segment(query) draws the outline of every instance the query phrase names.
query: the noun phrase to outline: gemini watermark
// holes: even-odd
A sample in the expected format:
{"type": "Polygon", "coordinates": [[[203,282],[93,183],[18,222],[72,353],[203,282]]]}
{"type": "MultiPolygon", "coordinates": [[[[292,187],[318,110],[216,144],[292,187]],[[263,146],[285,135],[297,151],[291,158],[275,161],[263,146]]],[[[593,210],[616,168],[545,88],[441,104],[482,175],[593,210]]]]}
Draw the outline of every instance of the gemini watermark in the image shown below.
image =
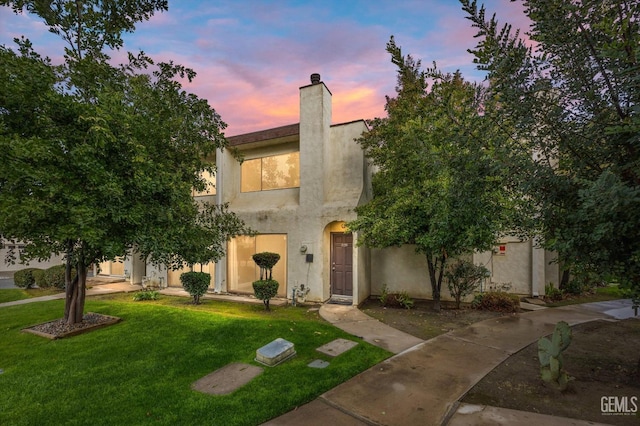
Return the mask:
{"type": "Polygon", "coordinates": [[[601,399],[601,411],[602,415],[613,416],[625,415],[628,416],[637,415],[638,411],[639,403],[637,396],[603,396],[601,399]]]}

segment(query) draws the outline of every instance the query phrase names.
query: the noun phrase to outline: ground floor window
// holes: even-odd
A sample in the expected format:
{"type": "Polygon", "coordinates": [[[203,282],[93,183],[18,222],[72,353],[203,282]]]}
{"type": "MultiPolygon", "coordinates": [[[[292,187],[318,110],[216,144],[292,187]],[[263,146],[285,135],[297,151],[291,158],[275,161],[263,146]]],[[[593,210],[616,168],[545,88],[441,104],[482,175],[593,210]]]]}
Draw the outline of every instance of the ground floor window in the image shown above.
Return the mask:
{"type": "Polygon", "coordinates": [[[253,237],[245,236],[236,237],[230,241],[228,252],[228,290],[234,292],[253,293],[252,283],[259,279],[259,270],[252,258],[253,254],[266,251],[280,254],[281,258],[273,269],[273,279],[279,282],[278,296],[286,297],[287,270],[287,234],[266,234],[253,237]]]}
{"type": "Polygon", "coordinates": [[[215,263],[211,262],[212,263],[200,264],[194,264],[193,269],[186,265],[184,265],[181,269],[175,270],[167,270],[167,285],[171,287],[182,287],[182,284],[180,280],[180,275],[185,272],[189,272],[193,270],[195,272],[203,272],[211,274],[210,288],[214,288],[215,278],[215,263]]]}
{"type": "Polygon", "coordinates": [[[124,262],[123,258],[118,257],[115,261],[109,261],[103,262],[99,264],[99,274],[104,275],[126,276],[125,275],[124,262]]]}

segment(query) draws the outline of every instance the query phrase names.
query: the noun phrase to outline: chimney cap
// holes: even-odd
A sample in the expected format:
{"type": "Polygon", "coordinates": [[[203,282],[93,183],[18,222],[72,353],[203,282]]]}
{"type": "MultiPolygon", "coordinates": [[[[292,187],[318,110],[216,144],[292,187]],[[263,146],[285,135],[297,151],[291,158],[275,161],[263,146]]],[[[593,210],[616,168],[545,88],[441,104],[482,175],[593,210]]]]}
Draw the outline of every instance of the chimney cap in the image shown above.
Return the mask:
{"type": "Polygon", "coordinates": [[[310,75],[311,83],[315,85],[315,84],[319,84],[321,80],[321,77],[319,73],[314,73],[310,75]]]}

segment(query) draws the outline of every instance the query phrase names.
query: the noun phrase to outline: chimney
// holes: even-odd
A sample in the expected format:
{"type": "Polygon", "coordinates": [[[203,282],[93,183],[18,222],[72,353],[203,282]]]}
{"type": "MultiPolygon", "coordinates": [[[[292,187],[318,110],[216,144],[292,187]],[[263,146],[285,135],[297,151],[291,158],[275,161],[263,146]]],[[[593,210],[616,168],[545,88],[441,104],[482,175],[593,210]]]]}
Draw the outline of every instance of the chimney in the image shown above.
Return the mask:
{"type": "Polygon", "coordinates": [[[324,162],[325,150],[330,146],[330,137],[332,113],[332,104],[331,93],[320,79],[320,74],[314,72],[311,76],[311,84],[300,88],[300,170],[305,171],[300,173],[300,206],[315,211],[323,206],[324,198],[324,162]]]}

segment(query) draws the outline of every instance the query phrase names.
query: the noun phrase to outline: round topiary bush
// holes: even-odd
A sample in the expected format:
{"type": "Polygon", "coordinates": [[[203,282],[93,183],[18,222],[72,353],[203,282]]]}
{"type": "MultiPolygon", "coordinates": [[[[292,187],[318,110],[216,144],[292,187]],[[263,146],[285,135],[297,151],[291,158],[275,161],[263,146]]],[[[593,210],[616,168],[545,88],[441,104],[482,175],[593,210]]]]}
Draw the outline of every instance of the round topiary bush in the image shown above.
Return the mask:
{"type": "Polygon", "coordinates": [[[271,280],[272,278],[272,269],[275,265],[280,259],[280,255],[278,253],[266,252],[260,252],[262,253],[257,253],[252,256],[253,259],[260,269],[260,279],[271,280]]]}
{"type": "Polygon", "coordinates": [[[263,301],[266,310],[269,311],[270,309],[269,303],[270,299],[276,296],[278,291],[279,283],[275,280],[269,279],[264,280],[259,280],[252,283],[256,298],[257,298],[263,301]]]}
{"type": "Polygon", "coordinates": [[[33,276],[35,280],[35,285],[40,288],[42,288],[46,286],[44,279],[45,271],[42,269],[36,269],[34,268],[33,272],[33,276]]]}
{"type": "MultiPolygon", "coordinates": [[[[45,270],[43,275],[44,287],[54,287],[60,289],[65,289],[65,275],[66,265],[55,265],[45,270]]],[[[72,281],[76,275],[76,270],[72,268],[71,277],[72,281]]]]}
{"type": "Polygon", "coordinates": [[[34,272],[39,269],[35,268],[25,268],[14,273],[14,284],[18,287],[27,289],[34,286],[36,284],[36,280],[34,272]]]}
{"type": "Polygon", "coordinates": [[[184,289],[194,298],[193,301],[194,304],[200,304],[200,297],[205,294],[210,284],[211,276],[209,273],[199,272],[187,272],[180,275],[180,280],[184,289]]]}

